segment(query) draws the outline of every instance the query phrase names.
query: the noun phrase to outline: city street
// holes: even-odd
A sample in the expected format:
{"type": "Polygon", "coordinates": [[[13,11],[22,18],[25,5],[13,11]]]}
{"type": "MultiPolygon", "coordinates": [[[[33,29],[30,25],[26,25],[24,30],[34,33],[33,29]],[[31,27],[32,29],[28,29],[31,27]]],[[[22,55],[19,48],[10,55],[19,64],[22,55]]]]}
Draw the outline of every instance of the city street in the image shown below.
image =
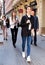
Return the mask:
{"type": "MultiPolygon", "coordinates": [[[[0,0],[0,65],[45,65],[45,0],[0,0]],[[31,56],[31,61],[29,64],[26,60],[27,60],[27,54],[26,54],[26,58],[24,59],[22,56],[22,41],[21,34],[21,29],[19,26],[18,32],[16,46],[16,48],[14,48],[12,42],[12,38],[13,37],[14,39],[15,31],[14,30],[18,31],[17,30],[18,26],[18,23],[22,23],[21,24],[20,26],[21,26],[23,31],[22,31],[24,34],[22,35],[30,35],[30,31],[33,27],[34,29],[35,30],[31,33],[35,32],[35,33],[34,33],[36,37],[36,32],[37,31],[39,30],[39,34],[37,36],[37,46],[34,45],[34,41],[33,42],[33,44],[31,46],[31,53],[30,58],[31,56]],[[5,38],[7,35],[8,37],[8,41],[6,37],[6,41],[5,38]],[[12,35],[13,36],[11,38],[11,34],[12,32],[12,35]],[[8,31],[7,29],[8,27],[8,31]],[[10,29],[11,27],[11,31],[10,29]]],[[[25,49],[25,53],[28,53],[27,52],[27,45],[26,43],[25,49]]],[[[30,39],[28,37],[28,43],[30,39]]],[[[14,44],[15,42],[15,40],[13,39],[14,44]]],[[[32,36],[33,40],[34,40],[34,38],[32,36]]]]}
{"type": "Polygon", "coordinates": [[[9,34],[10,32],[10,30],[8,30],[8,41],[4,41],[4,43],[2,44],[0,44],[0,65],[45,65],[45,37],[39,36],[38,36],[37,40],[38,38],[37,43],[38,46],[37,47],[33,45],[31,45],[31,63],[30,64],[28,63],[27,62],[25,58],[24,60],[21,54],[22,50],[21,49],[22,45],[21,47],[22,44],[21,39],[21,31],[19,27],[18,35],[17,39],[16,48],[13,47],[11,39],[11,34],[9,34]]]}

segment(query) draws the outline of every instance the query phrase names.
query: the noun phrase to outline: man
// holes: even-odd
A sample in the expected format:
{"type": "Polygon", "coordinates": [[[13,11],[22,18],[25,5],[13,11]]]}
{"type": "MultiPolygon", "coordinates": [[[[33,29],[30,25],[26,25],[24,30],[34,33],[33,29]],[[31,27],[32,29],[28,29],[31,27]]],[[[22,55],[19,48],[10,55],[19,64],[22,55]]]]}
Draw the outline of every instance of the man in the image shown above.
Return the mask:
{"type": "Polygon", "coordinates": [[[32,9],[31,15],[34,17],[34,45],[37,46],[37,33],[39,29],[39,25],[38,18],[36,15],[36,13],[35,9],[32,9]]]}

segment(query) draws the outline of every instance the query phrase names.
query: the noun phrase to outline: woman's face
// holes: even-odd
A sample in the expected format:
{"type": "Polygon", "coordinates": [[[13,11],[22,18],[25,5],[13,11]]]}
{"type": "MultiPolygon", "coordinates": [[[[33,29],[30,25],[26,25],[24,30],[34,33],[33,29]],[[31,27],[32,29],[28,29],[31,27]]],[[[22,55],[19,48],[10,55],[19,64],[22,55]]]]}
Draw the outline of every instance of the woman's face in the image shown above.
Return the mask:
{"type": "Polygon", "coordinates": [[[29,7],[27,7],[27,13],[31,13],[31,8],[29,7]]]}
{"type": "Polygon", "coordinates": [[[3,20],[7,19],[3,16],[2,19],[3,20]]]}
{"type": "Polygon", "coordinates": [[[16,14],[17,13],[13,12],[13,16],[16,16],[16,14]]]}

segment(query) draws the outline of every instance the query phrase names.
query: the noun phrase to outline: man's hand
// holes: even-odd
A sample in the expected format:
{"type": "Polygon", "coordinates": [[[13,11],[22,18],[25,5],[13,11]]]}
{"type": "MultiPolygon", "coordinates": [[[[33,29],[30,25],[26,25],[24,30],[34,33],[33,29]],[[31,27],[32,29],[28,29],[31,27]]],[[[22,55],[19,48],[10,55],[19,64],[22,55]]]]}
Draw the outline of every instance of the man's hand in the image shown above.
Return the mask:
{"type": "Polygon", "coordinates": [[[39,35],[39,29],[37,29],[37,35],[39,35]]]}
{"type": "Polygon", "coordinates": [[[40,29],[37,29],[37,33],[39,30],[40,29]]]}
{"type": "Polygon", "coordinates": [[[34,33],[34,29],[32,29],[31,32],[32,36],[36,35],[34,33]]]}

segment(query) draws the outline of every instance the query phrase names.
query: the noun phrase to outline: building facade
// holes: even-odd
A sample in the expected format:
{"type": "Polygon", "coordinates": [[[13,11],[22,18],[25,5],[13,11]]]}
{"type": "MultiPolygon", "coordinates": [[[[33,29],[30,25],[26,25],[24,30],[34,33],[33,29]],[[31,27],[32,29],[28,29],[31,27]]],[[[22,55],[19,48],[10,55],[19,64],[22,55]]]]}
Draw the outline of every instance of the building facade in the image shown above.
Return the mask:
{"type": "Polygon", "coordinates": [[[0,0],[0,16],[1,18],[2,10],[2,4],[0,0]]]}
{"type": "MultiPolygon", "coordinates": [[[[25,10],[24,6],[27,5],[31,4],[29,3],[35,0],[8,0],[10,1],[6,0],[5,1],[5,6],[6,14],[8,12],[13,8],[17,11],[23,10],[22,14],[21,12],[18,12],[18,14],[21,18],[24,13],[25,15],[25,10]]],[[[44,34],[45,36],[45,0],[36,0],[37,2],[37,15],[39,19],[39,33],[43,35],[44,34]]]]}
{"type": "Polygon", "coordinates": [[[20,0],[5,0],[5,13],[7,13],[14,8],[12,7],[20,0]]]}

